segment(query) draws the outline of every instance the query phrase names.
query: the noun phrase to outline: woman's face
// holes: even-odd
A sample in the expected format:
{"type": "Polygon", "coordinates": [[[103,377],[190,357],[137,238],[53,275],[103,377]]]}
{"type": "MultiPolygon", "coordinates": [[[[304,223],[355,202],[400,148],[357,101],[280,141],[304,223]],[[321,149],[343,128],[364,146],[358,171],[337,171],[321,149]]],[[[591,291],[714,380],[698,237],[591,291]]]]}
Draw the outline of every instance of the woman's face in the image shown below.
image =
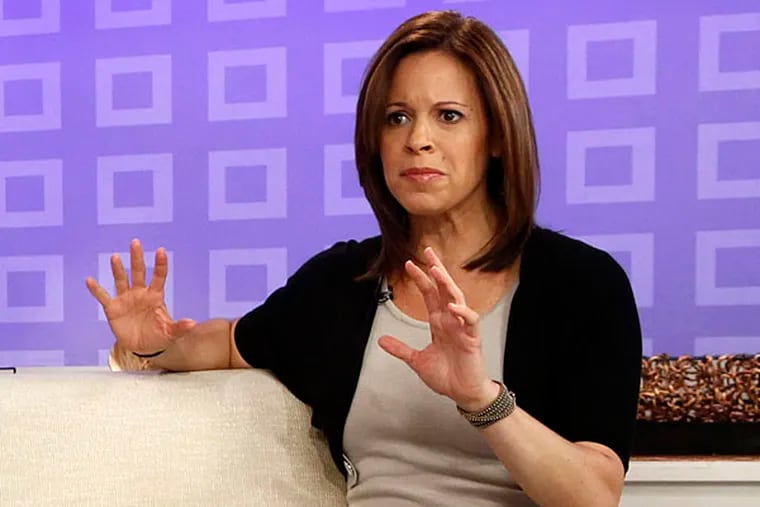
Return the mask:
{"type": "Polygon", "coordinates": [[[380,149],[385,181],[391,193],[411,216],[433,216],[485,206],[487,202],[486,171],[489,157],[487,123],[483,102],[472,72],[456,58],[443,51],[427,51],[412,54],[401,60],[394,72],[386,104],[385,122],[381,132],[380,149]]]}

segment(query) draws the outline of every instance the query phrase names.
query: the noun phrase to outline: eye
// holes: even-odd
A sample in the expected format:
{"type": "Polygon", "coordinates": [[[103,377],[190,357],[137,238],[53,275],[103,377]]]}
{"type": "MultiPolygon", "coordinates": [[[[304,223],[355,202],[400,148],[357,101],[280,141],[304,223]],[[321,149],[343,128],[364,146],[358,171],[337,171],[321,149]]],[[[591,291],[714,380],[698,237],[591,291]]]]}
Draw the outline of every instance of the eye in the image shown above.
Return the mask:
{"type": "Polygon", "coordinates": [[[459,112],[455,110],[442,110],[440,116],[443,121],[447,123],[455,123],[461,119],[463,115],[459,112]]]}
{"type": "Polygon", "coordinates": [[[394,111],[389,113],[386,117],[386,122],[390,125],[394,126],[401,125],[409,119],[406,114],[400,111],[394,111]]]}

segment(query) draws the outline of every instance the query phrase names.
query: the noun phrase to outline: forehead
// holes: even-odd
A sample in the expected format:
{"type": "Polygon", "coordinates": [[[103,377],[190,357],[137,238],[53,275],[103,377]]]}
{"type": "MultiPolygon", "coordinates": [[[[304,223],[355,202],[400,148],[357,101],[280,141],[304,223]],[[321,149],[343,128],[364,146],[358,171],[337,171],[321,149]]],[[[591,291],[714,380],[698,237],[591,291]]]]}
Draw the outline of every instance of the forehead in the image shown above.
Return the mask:
{"type": "Polygon", "coordinates": [[[393,99],[401,99],[406,100],[428,98],[439,100],[472,100],[479,95],[475,77],[471,70],[457,58],[449,53],[438,50],[432,50],[413,53],[403,58],[394,70],[390,85],[389,93],[393,99]],[[440,97],[445,94],[449,97],[440,97]]]}

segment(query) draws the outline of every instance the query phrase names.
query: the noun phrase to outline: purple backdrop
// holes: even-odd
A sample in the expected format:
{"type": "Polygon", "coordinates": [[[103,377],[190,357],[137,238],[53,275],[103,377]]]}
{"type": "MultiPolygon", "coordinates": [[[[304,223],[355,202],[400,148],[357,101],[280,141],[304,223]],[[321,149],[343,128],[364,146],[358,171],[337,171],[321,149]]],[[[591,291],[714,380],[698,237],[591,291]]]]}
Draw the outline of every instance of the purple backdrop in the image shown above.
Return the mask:
{"type": "Polygon", "coordinates": [[[222,1],[118,0],[0,0],[0,365],[102,364],[112,338],[98,306],[85,289],[83,278],[93,274],[108,286],[108,255],[126,250],[131,237],[140,237],[149,251],[163,245],[170,251],[169,305],[176,317],[238,316],[259,302],[312,254],[339,239],[372,235],[378,230],[355,178],[351,143],[355,94],[367,57],[400,21],[423,10],[453,8],[479,16],[502,35],[528,83],[536,119],[543,169],[540,221],[609,250],[629,272],[640,308],[647,354],[760,352],[760,5],[757,0],[652,2],[562,1],[525,2],[429,0],[222,1]]]}

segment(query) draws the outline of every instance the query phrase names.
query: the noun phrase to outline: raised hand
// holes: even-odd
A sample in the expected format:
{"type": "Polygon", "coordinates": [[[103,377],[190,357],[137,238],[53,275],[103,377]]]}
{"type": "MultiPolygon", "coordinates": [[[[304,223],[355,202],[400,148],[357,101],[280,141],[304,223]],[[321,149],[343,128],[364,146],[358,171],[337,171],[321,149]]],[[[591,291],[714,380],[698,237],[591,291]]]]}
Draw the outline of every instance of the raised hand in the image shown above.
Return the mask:
{"type": "Polygon", "coordinates": [[[407,363],[432,390],[453,400],[465,409],[488,403],[497,396],[498,386],[489,379],[482,355],[478,326],[479,315],[467,306],[464,295],[431,248],[426,248],[424,253],[430,267],[427,273],[411,261],[406,262],[405,269],[421,292],[428,312],[432,342],[422,350],[414,350],[393,336],[382,336],[378,342],[384,350],[407,363]]]}
{"type": "Polygon", "coordinates": [[[164,249],[160,248],[156,251],[154,272],[150,285],[146,286],[145,279],[146,271],[142,246],[136,238],[130,244],[131,284],[121,260],[116,253],[111,258],[111,264],[115,285],[115,297],[111,297],[108,292],[91,277],[86,278],[86,284],[89,290],[102,306],[112,331],[118,343],[127,350],[143,354],[149,354],[165,349],[173,341],[182,336],[195,326],[195,321],[188,319],[176,321],[170,316],[165,303],[165,284],[168,272],[168,258],[164,249]]]}

